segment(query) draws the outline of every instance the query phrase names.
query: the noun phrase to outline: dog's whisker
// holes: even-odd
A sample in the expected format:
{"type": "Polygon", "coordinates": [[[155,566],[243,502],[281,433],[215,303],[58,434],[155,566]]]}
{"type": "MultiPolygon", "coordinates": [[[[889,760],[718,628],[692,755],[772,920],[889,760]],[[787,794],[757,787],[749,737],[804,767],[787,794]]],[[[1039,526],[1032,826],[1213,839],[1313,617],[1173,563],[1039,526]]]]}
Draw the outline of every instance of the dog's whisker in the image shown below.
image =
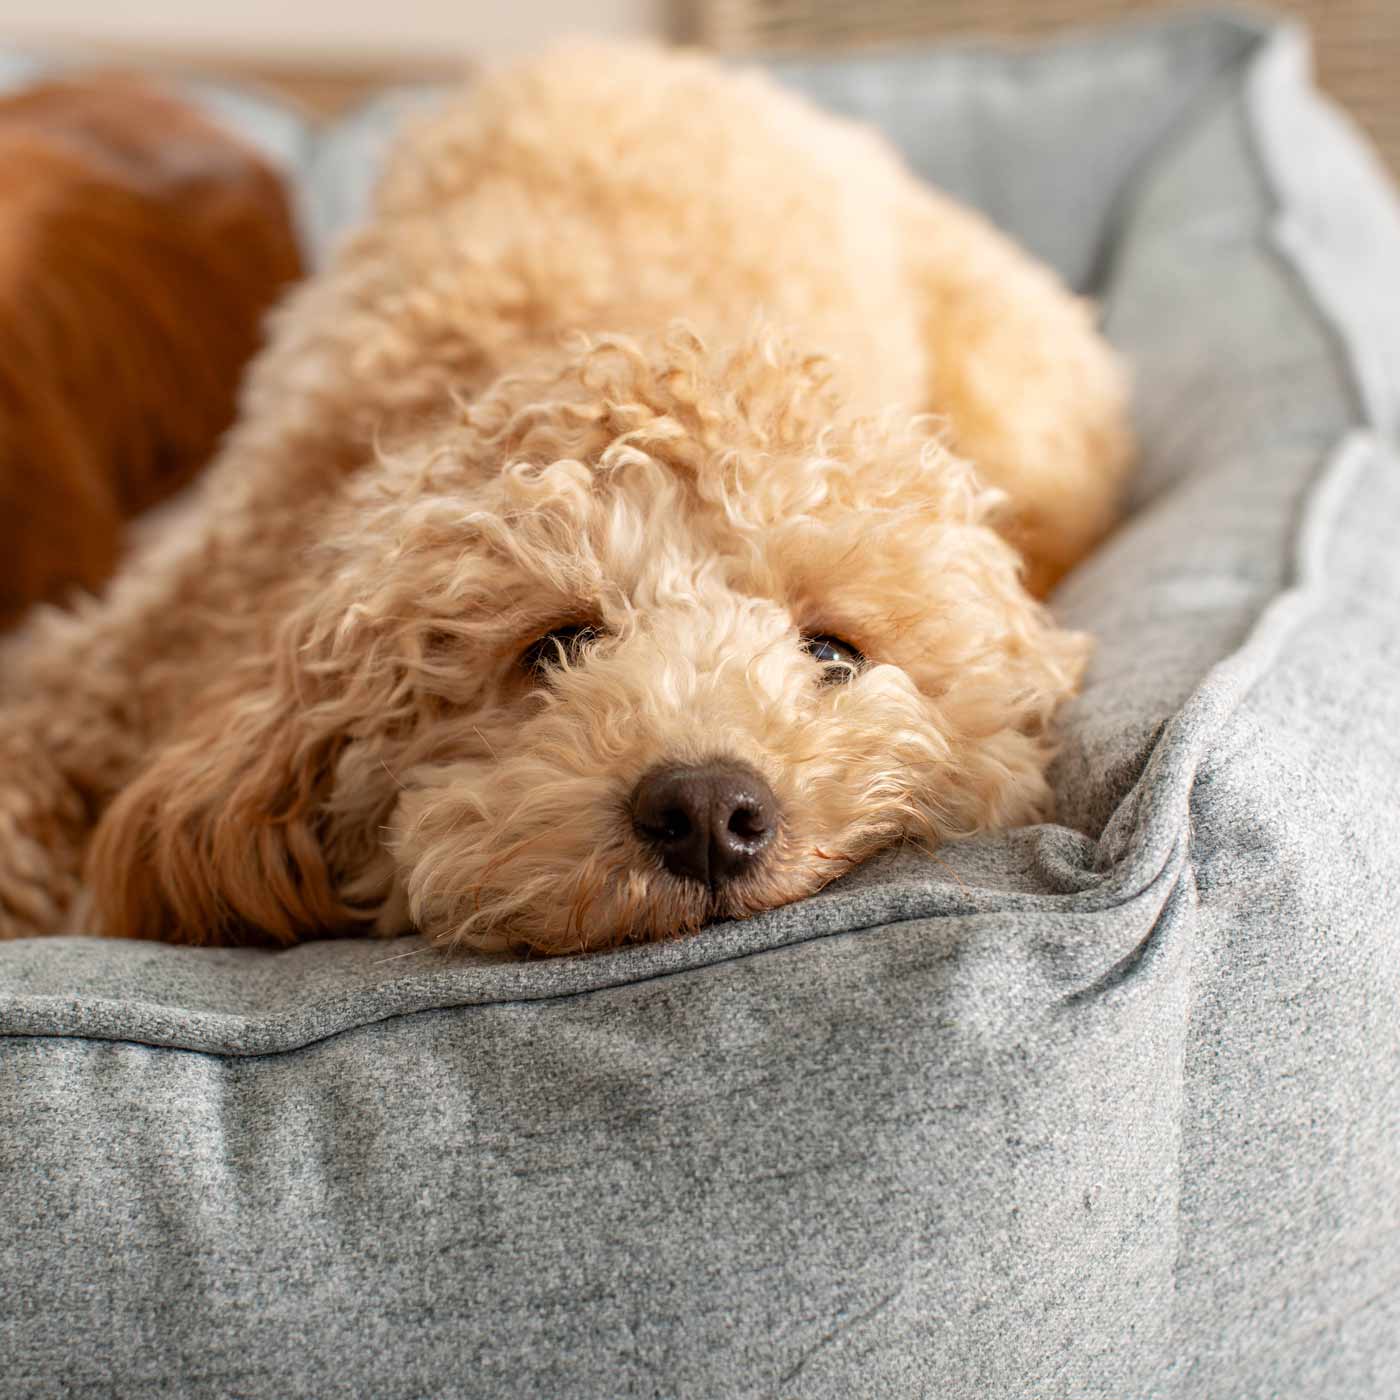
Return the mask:
{"type": "Polygon", "coordinates": [[[377,967],[408,958],[427,955],[431,953],[435,953],[439,950],[429,946],[412,949],[378,960],[370,964],[371,967],[377,967]]]}
{"type": "Polygon", "coordinates": [[[932,861],[944,869],[952,880],[969,899],[973,898],[971,889],[958,874],[955,868],[935,851],[921,846],[917,848],[932,861]]]}

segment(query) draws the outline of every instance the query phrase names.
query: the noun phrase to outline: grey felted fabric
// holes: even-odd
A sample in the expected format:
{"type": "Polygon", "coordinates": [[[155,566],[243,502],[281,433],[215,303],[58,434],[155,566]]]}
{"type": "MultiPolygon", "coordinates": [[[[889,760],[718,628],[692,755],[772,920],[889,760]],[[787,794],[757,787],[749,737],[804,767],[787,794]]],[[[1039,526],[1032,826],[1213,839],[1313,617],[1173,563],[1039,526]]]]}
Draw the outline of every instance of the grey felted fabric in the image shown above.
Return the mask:
{"type": "Polygon", "coordinates": [[[1400,245],[1400,216],[1382,175],[1343,122],[1309,87],[1303,38],[1255,20],[1196,17],[1024,49],[966,48],[779,68],[785,80],[887,126],[925,173],[986,209],[1102,299],[1108,331],[1133,359],[1144,451],[1128,524],[1062,588],[1055,605],[1101,643],[1055,771],[1061,822],[947,847],[936,861],[892,853],[804,904],[672,944],[544,963],[440,958],[415,941],[318,943],[277,954],[49,939],[0,946],[0,1396],[683,1396],[1375,1400],[1400,1394],[1400,245]]]}

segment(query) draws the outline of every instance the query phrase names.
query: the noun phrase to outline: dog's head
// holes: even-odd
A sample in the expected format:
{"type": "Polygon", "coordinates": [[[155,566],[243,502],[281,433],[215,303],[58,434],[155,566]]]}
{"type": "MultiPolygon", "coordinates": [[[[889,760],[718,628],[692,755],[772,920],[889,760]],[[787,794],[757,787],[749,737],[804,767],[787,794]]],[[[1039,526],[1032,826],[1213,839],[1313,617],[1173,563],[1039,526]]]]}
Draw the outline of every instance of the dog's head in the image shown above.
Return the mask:
{"type": "Polygon", "coordinates": [[[654,355],[617,340],[592,347],[547,380],[503,382],[429,445],[392,455],[364,475],[284,618],[274,660],[231,688],[206,727],[164,755],[156,788],[120,798],[98,841],[99,901],[130,931],[200,937],[198,924],[241,922],[283,938],[358,919],[390,932],[415,926],[446,945],[568,951],[675,934],[807,896],[887,844],[906,838],[927,844],[1042,813],[1048,722],[1082,669],[1084,640],[1059,630],[1019,583],[1017,559],[989,523],[998,500],[918,422],[850,420],[834,401],[826,367],[761,338],[720,357],[678,332],[654,355]],[[132,840],[148,855],[148,878],[133,875],[132,840]]]}

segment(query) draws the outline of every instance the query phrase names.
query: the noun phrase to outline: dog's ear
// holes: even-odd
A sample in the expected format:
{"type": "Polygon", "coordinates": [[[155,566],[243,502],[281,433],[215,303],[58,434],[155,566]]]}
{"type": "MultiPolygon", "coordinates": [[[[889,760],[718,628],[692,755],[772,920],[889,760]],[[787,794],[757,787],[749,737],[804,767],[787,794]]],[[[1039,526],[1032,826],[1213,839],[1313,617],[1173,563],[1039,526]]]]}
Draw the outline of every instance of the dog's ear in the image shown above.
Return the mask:
{"type": "Polygon", "coordinates": [[[193,714],[116,797],[99,822],[88,855],[87,870],[99,933],[191,943],[290,943],[308,935],[362,927],[376,916],[372,895],[359,902],[378,847],[373,840],[399,792],[387,766],[373,760],[382,736],[364,732],[366,714],[376,714],[376,700],[347,668],[290,628],[269,660],[230,678],[204,698],[192,697],[193,714]],[[336,793],[337,765],[351,744],[364,749],[352,794],[336,793]],[[338,869],[353,865],[357,888],[353,903],[338,886],[338,869]]]}
{"type": "Polygon", "coordinates": [[[490,669],[474,663],[477,619],[490,635],[497,615],[482,604],[501,595],[500,576],[515,565],[493,560],[462,521],[467,486],[454,480],[437,493],[424,493],[422,460],[417,455],[384,459],[361,497],[328,528],[313,561],[265,594],[237,646],[221,639],[214,655],[240,657],[208,690],[177,699],[185,718],[151,750],[98,821],[86,867],[100,933],[198,943],[279,943],[376,926],[393,891],[396,863],[381,837],[403,792],[402,774],[428,758],[447,717],[471,711],[490,669]]]}
{"type": "Polygon", "coordinates": [[[224,698],[161,750],[104,812],[89,850],[87,870],[99,931],[110,936],[148,937],[188,943],[264,942],[290,943],[314,930],[326,930],[353,922],[354,913],[339,901],[324,850],[319,807],[327,789],[337,746],[333,736],[309,736],[297,716],[264,692],[224,698]]]}

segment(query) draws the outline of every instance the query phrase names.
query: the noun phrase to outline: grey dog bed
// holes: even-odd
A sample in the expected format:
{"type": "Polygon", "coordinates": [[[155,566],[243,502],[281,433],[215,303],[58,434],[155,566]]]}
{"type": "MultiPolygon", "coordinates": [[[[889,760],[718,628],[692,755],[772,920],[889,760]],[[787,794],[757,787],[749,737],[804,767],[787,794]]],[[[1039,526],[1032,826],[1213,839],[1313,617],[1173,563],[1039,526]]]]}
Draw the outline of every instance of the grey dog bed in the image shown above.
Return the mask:
{"type": "MultiPolygon", "coordinates": [[[[937,861],[893,853],[806,903],[672,944],[549,962],[444,961],[414,941],[319,943],[276,954],[65,940],[0,944],[0,1396],[522,1396],[1349,1397],[1400,1395],[1400,408],[1400,215],[1379,168],[1311,86],[1300,34],[1250,19],[1196,17],[1024,49],[962,47],[778,67],[785,81],[885,127],[930,178],[979,205],[1103,302],[1108,331],[1134,360],[1144,454],[1127,526],[1063,587],[1055,606],[1101,642],[1056,770],[1061,822],[949,847],[937,861]]],[[[313,233],[355,208],[387,115],[381,108],[299,155],[313,233]]]]}

